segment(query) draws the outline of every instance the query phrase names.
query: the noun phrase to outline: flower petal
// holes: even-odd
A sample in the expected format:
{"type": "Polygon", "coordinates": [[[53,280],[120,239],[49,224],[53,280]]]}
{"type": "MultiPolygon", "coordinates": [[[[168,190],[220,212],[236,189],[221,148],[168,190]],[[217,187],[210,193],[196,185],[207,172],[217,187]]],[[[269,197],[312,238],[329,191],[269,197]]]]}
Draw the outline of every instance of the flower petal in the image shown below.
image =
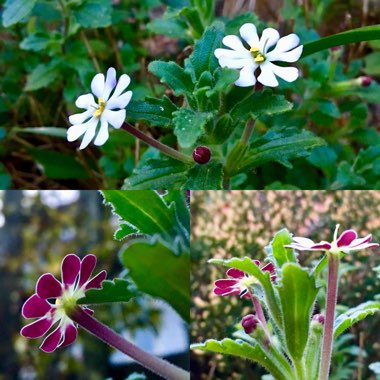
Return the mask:
{"type": "Polygon", "coordinates": [[[69,345],[73,343],[76,339],[78,334],[77,329],[74,325],[70,323],[70,324],[67,325],[64,333],[62,342],[59,345],[61,348],[69,345]]]}
{"type": "Polygon", "coordinates": [[[112,91],[115,87],[117,83],[116,76],[116,70],[112,67],[110,68],[109,68],[107,72],[105,84],[102,96],[105,101],[107,102],[112,91]]]}
{"type": "Polygon", "coordinates": [[[94,143],[96,146],[100,146],[104,144],[108,139],[109,138],[108,123],[106,120],[102,119],[101,120],[101,125],[94,143]]]}
{"type": "Polygon", "coordinates": [[[111,98],[107,103],[106,108],[109,109],[124,109],[129,103],[132,97],[132,91],[127,91],[127,92],[117,97],[113,96],[111,98]]]}
{"type": "Polygon", "coordinates": [[[357,238],[357,234],[356,231],[352,230],[347,230],[342,233],[339,238],[338,238],[336,243],[338,247],[348,246],[357,238]]]}
{"type": "Polygon", "coordinates": [[[251,48],[254,47],[258,47],[259,43],[259,38],[257,33],[257,29],[254,24],[250,23],[245,23],[240,29],[240,34],[243,39],[249,44],[251,48]]]}
{"type": "Polygon", "coordinates": [[[92,108],[80,113],[74,114],[70,116],[69,115],[69,120],[72,125],[81,124],[83,123],[89,118],[93,115],[94,111],[92,108]]]}
{"type": "Polygon", "coordinates": [[[67,287],[75,283],[76,280],[80,270],[81,265],[81,261],[79,257],[74,254],[69,254],[64,257],[64,258],[61,265],[61,273],[62,283],[67,287]]]}
{"type": "Polygon", "coordinates": [[[50,273],[46,273],[41,276],[38,280],[36,286],[36,292],[38,296],[44,299],[61,297],[62,291],[62,284],[50,273]]]}
{"type": "Polygon", "coordinates": [[[96,129],[98,122],[99,119],[95,117],[94,117],[84,125],[88,126],[87,127],[87,129],[85,133],[79,149],[81,150],[87,147],[94,138],[96,133],[96,129]]]}
{"type": "Polygon", "coordinates": [[[21,313],[24,318],[37,318],[42,317],[52,309],[51,305],[44,299],[40,298],[37,294],[33,294],[32,296],[27,299],[23,305],[21,313]]]}
{"type": "Polygon", "coordinates": [[[240,76],[238,80],[235,83],[236,86],[243,87],[247,87],[255,85],[256,81],[256,78],[254,72],[256,68],[257,67],[251,66],[245,66],[240,72],[240,76]]]}
{"type": "Polygon", "coordinates": [[[266,61],[260,66],[261,70],[261,74],[259,76],[257,80],[265,86],[274,87],[278,86],[279,84],[275,76],[272,68],[272,64],[270,62],[266,61]]]}
{"type": "Polygon", "coordinates": [[[245,275],[243,271],[233,268],[231,268],[226,271],[227,276],[239,279],[244,277],[245,275]]]}
{"type": "Polygon", "coordinates": [[[275,267],[273,263],[271,262],[268,263],[264,266],[261,268],[262,273],[263,272],[269,272],[271,276],[272,275],[275,273],[275,267]]]}
{"type": "Polygon", "coordinates": [[[280,37],[279,33],[276,29],[270,28],[266,28],[263,32],[260,39],[258,48],[265,56],[268,51],[268,49],[275,45],[278,41],[280,37]]]}
{"type": "Polygon", "coordinates": [[[294,62],[298,61],[302,54],[303,48],[303,46],[300,46],[288,52],[277,52],[274,50],[270,52],[266,55],[266,58],[270,61],[294,62]]]}
{"type": "Polygon", "coordinates": [[[61,326],[57,326],[59,327],[55,330],[45,338],[40,347],[40,349],[47,353],[53,352],[58,346],[63,336],[63,332],[61,326]]]}
{"type": "Polygon", "coordinates": [[[123,74],[119,79],[114,92],[111,98],[113,97],[117,97],[127,88],[130,83],[131,79],[130,78],[127,74],[123,74]]]}
{"type": "Polygon", "coordinates": [[[101,288],[101,284],[105,279],[107,275],[107,272],[104,270],[97,275],[90,281],[86,284],[85,289],[86,290],[93,288],[101,288]]]}
{"type": "Polygon", "coordinates": [[[377,243],[365,243],[357,246],[351,247],[342,247],[342,251],[346,253],[349,252],[353,251],[357,251],[369,248],[374,248],[379,246],[379,244],[377,243]]]}
{"type": "Polygon", "coordinates": [[[89,254],[82,259],[80,273],[80,277],[78,286],[80,287],[85,283],[87,282],[91,275],[96,265],[97,260],[95,255],[89,254]]]}
{"type": "Polygon", "coordinates": [[[100,73],[99,73],[95,75],[91,83],[91,89],[93,94],[98,98],[102,98],[103,96],[104,89],[105,85],[105,79],[104,74],[100,73]]]}
{"type": "Polygon", "coordinates": [[[238,283],[238,280],[232,279],[219,279],[221,280],[216,280],[214,284],[216,286],[214,287],[224,288],[228,288],[232,287],[238,283]]]}
{"type": "Polygon", "coordinates": [[[238,295],[240,294],[240,290],[235,288],[215,288],[213,291],[215,295],[221,296],[234,295],[238,295]]]}
{"type": "Polygon", "coordinates": [[[79,96],[75,103],[78,108],[86,109],[90,109],[92,108],[95,110],[97,107],[97,105],[94,99],[94,96],[90,93],[88,94],[86,94],[79,96]]]}
{"type": "Polygon", "coordinates": [[[272,62],[266,62],[267,65],[270,66],[273,73],[282,79],[288,82],[292,82],[296,80],[299,76],[299,71],[297,68],[293,67],[281,67],[271,63],[272,62]]]}
{"type": "Polygon", "coordinates": [[[310,250],[330,250],[331,248],[331,244],[326,242],[322,242],[320,243],[319,243],[315,245],[310,247],[310,250]]]}
{"type": "Polygon", "coordinates": [[[298,244],[307,247],[311,247],[309,246],[315,245],[314,241],[310,239],[302,237],[293,237],[293,241],[298,244]]]}
{"type": "Polygon", "coordinates": [[[107,109],[105,109],[102,115],[101,119],[106,121],[110,124],[116,129],[118,129],[121,127],[125,120],[126,115],[126,111],[124,109],[122,110],[115,111],[107,109]]]}
{"type": "Polygon", "coordinates": [[[43,318],[41,318],[26,326],[21,329],[20,334],[24,337],[33,339],[38,338],[44,335],[51,327],[53,323],[53,319],[43,318]]]}
{"type": "Polygon", "coordinates": [[[238,59],[232,58],[225,56],[223,56],[219,58],[219,62],[220,66],[224,68],[225,67],[232,69],[241,69],[248,66],[248,67],[253,64],[253,60],[252,58],[246,59],[238,59]]]}
{"type": "Polygon", "coordinates": [[[80,124],[71,126],[67,131],[67,140],[70,142],[74,141],[81,137],[87,130],[88,124],[86,123],[84,124],[80,124]]]}
{"type": "Polygon", "coordinates": [[[228,35],[224,37],[222,41],[224,45],[232,49],[233,50],[244,54],[249,53],[248,49],[245,48],[240,38],[234,35],[228,35]]]}
{"type": "Polygon", "coordinates": [[[369,234],[363,238],[356,239],[351,242],[348,247],[349,248],[353,247],[366,243],[370,242],[372,239],[372,234],[369,234]]]}
{"type": "Polygon", "coordinates": [[[230,58],[235,59],[243,59],[252,58],[251,54],[247,51],[243,53],[238,51],[220,48],[219,48],[215,50],[214,55],[219,59],[222,57],[230,58]]]}

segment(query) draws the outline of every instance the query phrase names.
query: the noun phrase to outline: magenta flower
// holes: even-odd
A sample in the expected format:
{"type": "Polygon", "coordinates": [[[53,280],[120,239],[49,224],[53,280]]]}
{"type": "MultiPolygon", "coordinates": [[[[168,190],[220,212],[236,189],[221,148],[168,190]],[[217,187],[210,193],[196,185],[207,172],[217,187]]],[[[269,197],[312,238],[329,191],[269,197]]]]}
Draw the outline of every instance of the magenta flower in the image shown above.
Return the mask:
{"type": "MultiPolygon", "coordinates": [[[[216,280],[214,284],[215,286],[214,291],[213,289],[214,294],[222,296],[233,295],[239,295],[241,298],[246,297],[250,298],[252,294],[250,287],[253,285],[258,283],[257,279],[253,276],[247,274],[240,270],[233,268],[229,268],[226,273],[229,278],[225,279],[216,280]]],[[[274,264],[271,262],[261,267],[261,272],[269,272],[271,281],[275,281],[276,277],[274,264]]],[[[252,260],[259,268],[261,263],[257,260],[252,260]]]]}
{"type": "MultiPolygon", "coordinates": [[[[90,278],[95,267],[97,258],[93,255],[86,255],[82,260],[74,254],[69,254],[64,257],[61,266],[61,274],[62,282],[59,281],[50,273],[43,274],[38,280],[36,286],[36,293],[31,296],[24,304],[22,308],[22,316],[27,319],[32,318],[37,318],[34,322],[22,328],[21,335],[27,338],[35,339],[44,336],[55,325],[57,325],[53,331],[45,338],[40,347],[46,353],[52,352],[59,347],[64,347],[74,342],[77,336],[77,328],[74,323],[66,313],[77,306],[77,300],[85,296],[85,292],[89,289],[96,288],[101,288],[102,283],[106,277],[106,271],[103,271],[91,279],[90,278]]],[[[92,315],[93,311],[82,305],[79,307],[87,313],[92,315]]]]}
{"type": "Polygon", "coordinates": [[[373,235],[369,234],[363,238],[357,238],[357,233],[353,230],[345,230],[338,238],[338,230],[340,226],[338,223],[335,230],[333,240],[330,244],[330,242],[322,241],[318,243],[313,242],[311,239],[300,237],[293,237],[293,243],[284,247],[293,248],[298,250],[321,251],[328,251],[332,253],[341,253],[339,252],[347,253],[351,251],[356,251],[361,250],[367,248],[371,248],[376,247],[380,244],[374,243],[370,243],[373,235]]]}

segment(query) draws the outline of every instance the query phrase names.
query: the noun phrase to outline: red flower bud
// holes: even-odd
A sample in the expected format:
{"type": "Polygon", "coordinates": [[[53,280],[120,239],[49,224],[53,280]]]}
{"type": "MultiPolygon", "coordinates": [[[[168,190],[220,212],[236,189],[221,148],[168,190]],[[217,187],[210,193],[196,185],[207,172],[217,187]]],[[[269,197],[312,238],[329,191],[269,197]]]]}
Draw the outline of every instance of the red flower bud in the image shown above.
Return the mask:
{"type": "Polygon", "coordinates": [[[211,152],[209,148],[204,146],[199,146],[195,148],[193,152],[193,160],[199,164],[205,164],[209,162],[211,157],[211,152]]]}
{"type": "Polygon", "coordinates": [[[258,318],[254,315],[253,314],[249,314],[242,318],[241,324],[244,329],[245,333],[249,334],[253,332],[256,328],[259,323],[259,322],[258,318]]]}
{"type": "Polygon", "coordinates": [[[362,77],[361,78],[361,85],[364,87],[369,87],[371,84],[373,80],[372,77],[368,76],[364,76],[362,77]]]}
{"type": "Polygon", "coordinates": [[[322,314],[315,314],[312,319],[315,322],[317,322],[321,324],[322,325],[324,325],[325,321],[325,316],[322,314]]]}

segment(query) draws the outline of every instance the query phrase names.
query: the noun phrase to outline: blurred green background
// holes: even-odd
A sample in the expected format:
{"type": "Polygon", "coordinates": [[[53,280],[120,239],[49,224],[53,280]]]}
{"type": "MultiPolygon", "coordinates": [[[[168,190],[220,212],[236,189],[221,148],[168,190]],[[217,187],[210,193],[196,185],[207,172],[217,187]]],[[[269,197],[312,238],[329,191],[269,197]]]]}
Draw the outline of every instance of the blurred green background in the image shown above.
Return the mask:
{"type": "MultiPolygon", "coordinates": [[[[336,224],[341,223],[341,230],[354,228],[361,237],[368,233],[372,233],[375,241],[380,242],[380,191],[339,191],[333,192],[311,191],[192,191],[192,238],[191,243],[192,265],[192,275],[191,288],[193,302],[191,312],[191,343],[201,342],[209,338],[221,339],[225,337],[231,337],[234,330],[234,324],[239,323],[243,315],[252,312],[250,303],[242,300],[235,296],[221,297],[212,295],[213,283],[217,278],[225,278],[225,268],[206,263],[211,258],[250,257],[254,259],[264,259],[264,248],[272,239],[276,231],[285,227],[297,236],[308,237],[316,241],[324,240],[331,241],[336,224]]],[[[380,360],[380,317],[375,315],[359,323],[338,341],[334,350],[332,380],[375,379],[374,373],[368,369],[368,365],[380,360]]],[[[373,299],[380,294],[380,280],[374,268],[380,264],[379,248],[355,253],[346,256],[341,267],[341,276],[338,303],[351,307],[367,300],[373,299]]],[[[191,366],[194,379],[260,379],[265,372],[253,363],[232,357],[195,352],[191,353],[191,366]]],[[[312,265],[313,261],[321,257],[319,252],[303,252],[298,255],[302,265],[312,265]]],[[[338,306],[338,310],[343,310],[343,306],[338,306]]],[[[323,295],[322,288],[319,295],[323,295]]]]}
{"type": "MultiPolygon", "coordinates": [[[[145,373],[148,379],[157,379],[141,367],[127,360],[126,356],[118,353],[83,330],[79,330],[77,341],[66,349],[58,350],[52,354],[46,354],[38,349],[42,339],[29,340],[21,337],[18,332],[27,321],[21,317],[20,311],[23,303],[33,293],[37,279],[44,273],[50,272],[60,279],[60,265],[64,256],[69,253],[75,253],[82,257],[88,253],[96,254],[98,261],[95,273],[107,269],[109,279],[119,276],[122,269],[117,255],[124,243],[114,240],[113,235],[117,227],[116,218],[111,212],[110,207],[103,204],[103,197],[96,191],[1,191],[0,199],[0,379],[32,380],[37,379],[124,379],[134,372],[145,373]]],[[[169,358],[170,361],[187,368],[188,364],[188,331],[181,319],[171,308],[162,301],[144,295],[124,304],[100,305],[94,307],[95,317],[132,340],[144,349],[169,358]]]]}

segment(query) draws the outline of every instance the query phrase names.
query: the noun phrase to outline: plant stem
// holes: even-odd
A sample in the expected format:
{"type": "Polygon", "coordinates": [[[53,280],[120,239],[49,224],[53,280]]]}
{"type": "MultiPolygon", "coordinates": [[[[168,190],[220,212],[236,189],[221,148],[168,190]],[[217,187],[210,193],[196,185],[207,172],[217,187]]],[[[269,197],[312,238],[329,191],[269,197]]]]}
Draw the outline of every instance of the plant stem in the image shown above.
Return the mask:
{"type": "Polygon", "coordinates": [[[190,374],[181,368],[177,367],[162,359],[156,357],[142,350],[116,333],[111,329],[94,318],[85,312],[79,307],[75,307],[70,313],[69,317],[81,327],[106,343],[132,358],[148,369],[162,377],[168,380],[190,380],[190,374]]]}
{"type": "Polygon", "coordinates": [[[306,379],[305,374],[305,368],[302,360],[300,361],[296,360],[298,361],[294,361],[294,365],[296,370],[297,375],[297,379],[300,380],[304,380],[306,379]]]}
{"type": "Polygon", "coordinates": [[[154,139],[140,131],[128,123],[124,122],[121,128],[123,129],[137,138],[143,141],[147,144],[157,149],[166,155],[175,159],[183,162],[187,164],[192,164],[193,162],[192,158],[154,139]]]}
{"type": "Polygon", "coordinates": [[[252,295],[251,296],[251,297],[257,316],[260,321],[269,340],[270,343],[271,341],[271,337],[268,329],[267,324],[263,311],[261,304],[258,298],[252,295]]]}
{"type": "Polygon", "coordinates": [[[319,372],[319,380],[328,380],[331,360],[333,341],[333,331],[335,315],[335,309],[337,300],[338,282],[339,269],[340,255],[328,252],[328,277],[327,288],[326,311],[325,323],[323,336],[322,349],[319,372]]]}
{"type": "Polygon", "coordinates": [[[250,137],[251,137],[254,130],[255,122],[255,120],[251,119],[247,121],[243,134],[241,138],[241,142],[244,146],[248,145],[250,137]]]}

